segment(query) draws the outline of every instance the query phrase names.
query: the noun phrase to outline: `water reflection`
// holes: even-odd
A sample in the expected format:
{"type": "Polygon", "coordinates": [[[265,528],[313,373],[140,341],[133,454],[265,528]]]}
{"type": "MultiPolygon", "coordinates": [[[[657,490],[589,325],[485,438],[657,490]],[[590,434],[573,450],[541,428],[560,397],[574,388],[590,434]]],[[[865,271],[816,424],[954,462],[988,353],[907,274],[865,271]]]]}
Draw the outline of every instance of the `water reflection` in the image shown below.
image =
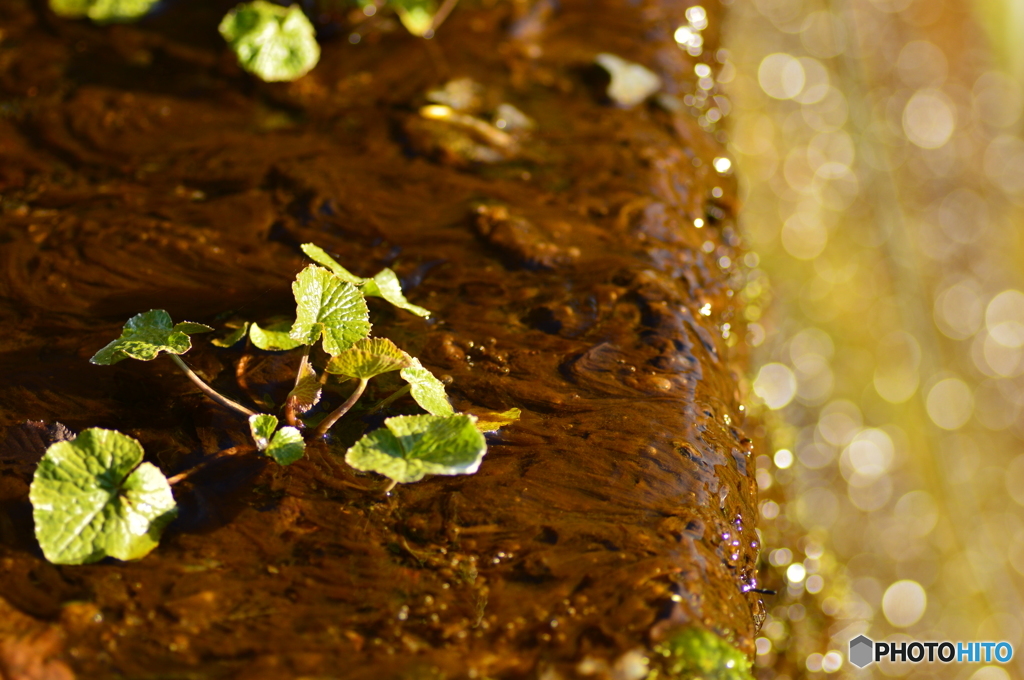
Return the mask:
{"type": "MultiPolygon", "coordinates": [[[[875,640],[1006,640],[1019,646],[1024,640],[1020,591],[1024,583],[1024,416],[1024,282],[1019,221],[1024,203],[1024,142],[1020,129],[1024,96],[1011,49],[1012,2],[949,3],[932,0],[872,0],[853,4],[818,0],[755,0],[730,3],[729,61],[717,76],[733,100],[730,147],[745,188],[744,233],[757,255],[744,291],[752,345],[759,346],[761,365],[750,386],[765,407],[777,450],[757,458],[766,569],[779,591],[757,643],[758,677],[782,680],[843,672],[848,641],[862,632],[875,640]]],[[[857,677],[946,677],[999,680],[1020,674],[1022,665],[942,667],[877,663],[857,677]]]]}

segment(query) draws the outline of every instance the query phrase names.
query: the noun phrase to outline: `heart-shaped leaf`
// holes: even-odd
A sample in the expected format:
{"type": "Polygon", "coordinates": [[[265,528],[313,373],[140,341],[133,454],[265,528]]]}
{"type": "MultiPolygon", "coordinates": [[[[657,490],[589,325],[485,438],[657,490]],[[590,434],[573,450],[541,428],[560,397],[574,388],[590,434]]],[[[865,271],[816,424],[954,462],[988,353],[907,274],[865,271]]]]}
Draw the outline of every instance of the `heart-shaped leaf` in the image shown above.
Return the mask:
{"type": "Polygon", "coordinates": [[[47,560],[59,564],[79,564],[95,562],[109,556],[123,560],[140,559],[157,546],[163,529],[178,513],[167,479],[153,464],[143,462],[143,449],[136,440],[115,431],[93,428],[84,431],[72,440],[51,445],[37,467],[30,490],[36,536],[47,560]]]}
{"type": "Polygon", "coordinates": [[[309,346],[323,337],[323,348],[331,355],[339,354],[359,340],[367,336],[371,327],[368,318],[368,310],[363,296],[355,286],[342,280],[330,271],[311,265],[299,273],[292,287],[297,306],[296,319],[290,333],[291,338],[309,346]]]}
{"type": "Polygon", "coordinates": [[[411,365],[411,358],[387,338],[366,338],[356,342],[353,346],[331,359],[324,370],[329,373],[362,379],[368,379],[387,372],[405,368],[411,365]]]}
{"type": "Polygon", "coordinates": [[[180,355],[192,348],[189,334],[213,331],[212,327],[192,322],[185,322],[174,325],[169,314],[163,310],[151,310],[132,317],[124,326],[121,336],[101,349],[90,359],[91,363],[99,365],[112,365],[129,358],[145,361],[153,360],[162,352],[180,355]]]}
{"type": "Polygon", "coordinates": [[[408,483],[418,481],[428,474],[453,475],[475,473],[486,451],[486,443],[482,433],[476,429],[473,417],[462,415],[441,416],[418,415],[414,416],[398,416],[387,419],[384,427],[368,433],[347,451],[345,461],[355,469],[380,473],[400,483],[408,483]]]}

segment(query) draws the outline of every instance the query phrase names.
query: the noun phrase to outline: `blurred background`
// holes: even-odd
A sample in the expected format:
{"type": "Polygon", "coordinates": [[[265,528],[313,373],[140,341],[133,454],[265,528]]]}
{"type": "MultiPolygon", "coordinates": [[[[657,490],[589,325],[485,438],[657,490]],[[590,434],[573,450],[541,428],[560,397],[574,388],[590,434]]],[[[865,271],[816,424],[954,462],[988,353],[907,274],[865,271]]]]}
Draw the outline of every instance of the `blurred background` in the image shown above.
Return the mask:
{"type": "MultiPolygon", "coordinates": [[[[704,115],[716,119],[727,114],[733,166],[742,183],[742,224],[748,244],[747,320],[759,360],[751,386],[762,402],[773,445],[757,459],[766,584],[781,591],[765,600],[770,614],[757,641],[759,678],[782,680],[826,676],[991,679],[1024,678],[1024,414],[1024,249],[1019,226],[1024,210],[1024,3],[1019,0],[735,0],[728,4],[724,43],[730,49],[706,56],[715,66],[713,91],[724,93],[704,115]],[[874,664],[861,671],[845,660],[849,640],[862,633],[874,640],[1009,641],[1018,652],[1009,664],[874,664]]],[[[676,32],[681,48],[701,54],[700,40],[692,25],[676,32]]]]}

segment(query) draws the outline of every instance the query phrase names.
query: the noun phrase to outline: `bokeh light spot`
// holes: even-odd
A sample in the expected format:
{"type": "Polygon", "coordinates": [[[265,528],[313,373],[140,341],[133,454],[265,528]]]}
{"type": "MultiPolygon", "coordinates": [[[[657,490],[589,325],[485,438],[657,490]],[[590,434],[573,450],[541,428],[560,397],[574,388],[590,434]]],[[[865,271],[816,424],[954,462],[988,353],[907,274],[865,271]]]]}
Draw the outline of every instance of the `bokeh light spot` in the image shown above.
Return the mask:
{"type": "Polygon", "coordinates": [[[913,625],[921,619],[927,606],[927,596],[923,587],[914,580],[901,580],[894,583],[887,588],[882,599],[882,609],[886,619],[895,627],[908,627],[913,625]]]}

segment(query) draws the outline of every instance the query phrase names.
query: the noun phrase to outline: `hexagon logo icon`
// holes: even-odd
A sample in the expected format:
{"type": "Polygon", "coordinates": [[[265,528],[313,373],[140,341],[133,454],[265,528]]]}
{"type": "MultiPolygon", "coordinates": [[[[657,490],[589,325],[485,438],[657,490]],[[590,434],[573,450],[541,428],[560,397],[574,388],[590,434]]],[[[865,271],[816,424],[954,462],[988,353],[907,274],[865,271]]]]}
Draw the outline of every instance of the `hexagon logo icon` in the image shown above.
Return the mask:
{"type": "Polygon", "coordinates": [[[863,635],[860,635],[850,641],[848,658],[851,663],[859,668],[863,668],[873,662],[873,641],[863,635]]]}

